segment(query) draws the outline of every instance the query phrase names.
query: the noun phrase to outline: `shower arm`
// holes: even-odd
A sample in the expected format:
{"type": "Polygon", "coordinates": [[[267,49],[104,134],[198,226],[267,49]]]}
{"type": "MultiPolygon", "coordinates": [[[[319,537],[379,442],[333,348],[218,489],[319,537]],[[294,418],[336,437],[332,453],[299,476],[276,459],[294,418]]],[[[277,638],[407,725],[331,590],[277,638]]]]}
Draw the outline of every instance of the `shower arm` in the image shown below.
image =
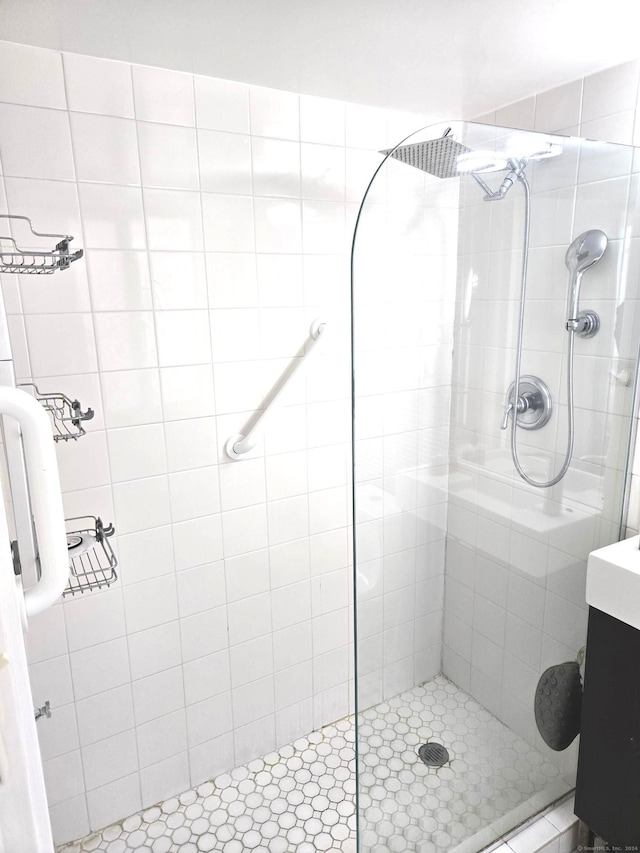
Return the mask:
{"type": "Polygon", "coordinates": [[[485,200],[499,200],[504,198],[509,190],[524,172],[528,161],[525,157],[520,160],[510,159],[508,163],[510,170],[503,180],[499,188],[494,191],[488,185],[480,176],[477,172],[472,171],[471,174],[476,181],[485,193],[485,200]]]}

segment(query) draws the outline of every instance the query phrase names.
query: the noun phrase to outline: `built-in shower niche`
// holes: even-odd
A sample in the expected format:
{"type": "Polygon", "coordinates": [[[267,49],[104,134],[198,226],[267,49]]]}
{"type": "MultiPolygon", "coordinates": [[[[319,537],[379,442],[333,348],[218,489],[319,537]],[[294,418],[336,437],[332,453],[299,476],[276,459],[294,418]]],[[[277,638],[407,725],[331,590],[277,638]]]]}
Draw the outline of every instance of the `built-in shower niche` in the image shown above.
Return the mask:
{"type": "Polygon", "coordinates": [[[635,285],[640,269],[638,192],[631,148],[584,140],[460,122],[424,129],[403,142],[406,152],[383,163],[361,208],[353,247],[355,555],[360,760],[360,824],[365,851],[390,842],[393,821],[375,820],[377,786],[382,785],[410,828],[406,850],[430,843],[450,849],[478,850],[569,791],[574,783],[578,741],[563,752],[554,752],[540,739],[534,719],[534,694],[539,677],[548,666],[575,659],[586,638],[585,560],[592,549],[620,537],[631,426],[639,326],[635,285]],[[540,430],[515,429],[515,454],[525,477],[515,468],[509,390],[517,373],[540,378],[552,395],[550,415],[540,430]],[[592,338],[568,333],[570,294],[576,270],[567,265],[567,251],[594,230],[606,234],[606,245],[580,273],[579,310],[597,314],[601,326],[592,338]],[[424,171],[438,151],[444,133],[471,152],[458,176],[455,169],[424,171]],[[420,769],[417,749],[427,739],[445,744],[452,760],[444,767],[420,769]],[[573,371],[573,446],[568,467],[553,487],[538,487],[558,477],[567,458],[570,415],[568,378],[573,371]],[[464,707],[496,736],[494,741],[463,732],[464,707]],[[404,789],[429,797],[429,808],[421,815],[404,789]],[[521,299],[524,255],[527,259],[525,299],[521,299]],[[385,750],[386,760],[374,763],[371,752],[385,750]]]}

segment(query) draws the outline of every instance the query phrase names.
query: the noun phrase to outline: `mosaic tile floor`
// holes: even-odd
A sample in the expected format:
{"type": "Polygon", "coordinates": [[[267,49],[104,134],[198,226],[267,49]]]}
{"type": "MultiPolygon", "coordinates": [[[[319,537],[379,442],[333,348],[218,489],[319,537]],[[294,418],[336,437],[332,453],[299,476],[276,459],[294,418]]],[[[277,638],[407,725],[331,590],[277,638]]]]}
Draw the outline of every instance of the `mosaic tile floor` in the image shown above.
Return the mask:
{"type": "MultiPolygon", "coordinates": [[[[361,714],[361,763],[362,853],[435,852],[479,848],[490,824],[550,792],[554,798],[562,793],[558,770],[443,675],[361,714]],[[446,745],[452,759],[438,770],[424,765],[416,754],[417,747],[430,738],[446,745]]],[[[313,853],[317,851],[355,852],[355,793],[353,720],[349,718],[325,727],[274,752],[79,841],[58,848],[61,853],[96,851],[104,853],[202,853],[209,850],[225,853],[313,853]]]]}

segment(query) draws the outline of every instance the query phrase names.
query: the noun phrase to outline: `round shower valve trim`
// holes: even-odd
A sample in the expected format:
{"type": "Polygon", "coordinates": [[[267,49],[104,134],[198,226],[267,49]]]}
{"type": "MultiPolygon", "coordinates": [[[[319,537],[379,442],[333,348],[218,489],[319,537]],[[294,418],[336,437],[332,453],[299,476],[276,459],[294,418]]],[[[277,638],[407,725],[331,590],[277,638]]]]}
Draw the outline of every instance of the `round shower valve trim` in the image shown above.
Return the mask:
{"type": "MultiPolygon", "coordinates": [[[[518,400],[515,406],[516,412],[516,422],[518,426],[528,430],[536,430],[546,426],[551,416],[553,407],[551,393],[547,385],[538,377],[531,375],[524,375],[520,377],[518,400]]],[[[507,429],[509,416],[513,417],[515,394],[515,382],[512,382],[507,392],[501,429],[507,429]]]]}

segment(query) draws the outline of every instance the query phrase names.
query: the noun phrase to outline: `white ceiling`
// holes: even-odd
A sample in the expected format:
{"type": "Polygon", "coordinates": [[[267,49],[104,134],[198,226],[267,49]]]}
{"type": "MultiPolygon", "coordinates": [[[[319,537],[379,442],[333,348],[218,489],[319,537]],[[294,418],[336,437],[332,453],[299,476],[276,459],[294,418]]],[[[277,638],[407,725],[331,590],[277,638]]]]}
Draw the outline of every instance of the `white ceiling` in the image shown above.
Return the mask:
{"type": "Polygon", "coordinates": [[[188,71],[343,100],[419,112],[431,118],[468,118],[640,54],[640,6],[633,0],[407,0],[0,0],[0,39],[188,71]]]}

